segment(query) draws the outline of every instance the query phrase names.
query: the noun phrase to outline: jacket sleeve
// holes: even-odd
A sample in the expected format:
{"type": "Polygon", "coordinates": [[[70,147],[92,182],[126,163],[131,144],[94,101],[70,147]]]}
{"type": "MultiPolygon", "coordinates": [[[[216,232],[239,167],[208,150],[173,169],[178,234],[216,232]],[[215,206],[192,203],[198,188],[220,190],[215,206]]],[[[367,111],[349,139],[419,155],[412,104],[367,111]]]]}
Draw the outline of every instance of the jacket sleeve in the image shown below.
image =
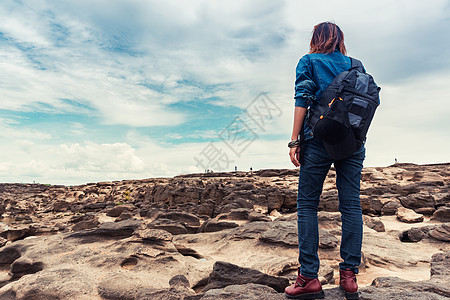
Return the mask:
{"type": "Polygon", "coordinates": [[[307,108],[315,98],[315,92],[317,88],[312,78],[311,66],[309,57],[306,55],[299,60],[296,70],[295,93],[294,97],[295,101],[295,106],[303,107],[307,108]]]}

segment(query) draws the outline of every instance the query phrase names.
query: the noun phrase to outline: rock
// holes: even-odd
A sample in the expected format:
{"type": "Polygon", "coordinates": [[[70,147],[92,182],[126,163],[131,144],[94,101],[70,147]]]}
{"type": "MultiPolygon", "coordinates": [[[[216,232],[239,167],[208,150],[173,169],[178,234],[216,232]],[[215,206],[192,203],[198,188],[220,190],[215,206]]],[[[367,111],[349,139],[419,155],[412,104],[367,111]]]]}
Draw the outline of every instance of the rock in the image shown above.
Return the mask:
{"type": "Polygon", "coordinates": [[[450,193],[446,192],[448,193],[436,193],[434,194],[436,206],[448,206],[450,202],[450,193]]]}
{"type": "Polygon", "coordinates": [[[133,211],[134,207],[134,206],[129,204],[126,204],[122,205],[118,205],[108,210],[107,215],[107,216],[114,217],[118,217],[122,212],[126,210],[131,211],[133,211]]]}
{"type": "MultiPolygon", "coordinates": [[[[229,285],[221,289],[210,289],[198,299],[205,300],[227,300],[231,299],[266,300],[285,300],[286,298],[283,293],[279,293],[272,288],[268,286],[259,284],[249,283],[243,283],[245,284],[233,285],[229,285]]],[[[194,298],[185,298],[185,300],[194,298]]]]}
{"type": "Polygon", "coordinates": [[[334,284],[335,280],[334,279],[334,270],[330,266],[325,263],[321,261],[319,271],[318,278],[322,285],[329,284],[334,284]]]}
{"type": "Polygon", "coordinates": [[[338,205],[338,197],[337,190],[333,189],[334,190],[324,191],[322,192],[319,204],[319,211],[336,212],[340,211],[339,210],[338,205]]]}
{"type": "Polygon", "coordinates": [[[423,215],[419,214],[418,214],[412,210],[404,207],[399,207],[397,210],[396,215],[399,220],[406,223],[413,223],[422,222],[424,219],[423,215]]]}
{"type": "Polygon", "coordinates": [[[32,275],[23,276],[20,280],[12,282],[0,289],[0,299],[57,299],[78,299],[83,300],[96,299],[98,295],[95,288],[96,279],[85,272],[72,268],[60,268],[49,270],[43,270],[32,275]]]}
{"type": "Polygon", "coordinates": [[[402,232],[399,236],[400,240],[403,242],[418,242],[427,237],[428,237],[429,231],[435,227],[433,226],[426,226],[424,227],[414,227],[408,230],[402,232]]]}
{"type": "Polygon", "coordinates": [[[251,212],[248,217],[249,222],[255,222],[259,221],[264,222],[271,222],[272,220],[271,218],[261,213],[257,212],[251,212]]]}
{"type": "Polygon", "coordinates": [[[96,236],[104,238],[123,238],[131,236],[135,230],[142,226],[143,222],[139,220],[126,220],[119,222],[106,222],[100,225],[97,229],[80,231],[71,234],[69,237],[75,237],[73,238],[83,237],[96,236]]]}
{"type": "Polygon", "coordinates": [[[450,275],[450,251],[446,251],[448,252],[441,253],[437,253],[432,256],[431,265],[431,277],[436,277],[441,276],[448,279],[450,275]]]}
{"type": "Polygon", "coordinates": [[[87,218],[84,218],[73,226],[72,229],[72,231],[77,231],[95,228],[99,226],[100,222],[98,220],[98,216],[91,216],[87,218]]]}
{"type": "Polygon", "coordinates": [[[0,249],[0,266],[4,266],[9,267],[11,263],[13,263],[16,259],[20,258],[22,254],[28,247],[26,243],[23,243],[15,242],[0,249]]]}
{"type": "Polygon", "coordinates": [[[336,248],[337,244],[339,240],[333,235],[328,231],[324,229],[319,228],[319,248],[324,249],[331,249],[336,248]]]}
{"type": "Polygon", "coordinates": [[[253,269],[240,267],[230,263],[218,261],[213,265],[213,270],[208,279],[208,283],[203,290],[203,292],[213,289],[222,288],[230,285],[254,283],[268,286],[281,293],[289,283],[288,279],[281,277],[268,275],[253,269]]]}
{"type": "Polygon", "coordinates": [[[58,200],[53,202],[52,209],[55,212],[62,212],[67,210],[71,205],[71,203],[63,200],[58,200]]]}
{"type": "Polygon", "coordinates": [[[429,194],[421,193],[417,193],[415,194],[411,194],[407,196],[404,197],[400,197],[400,200],[403,206],[407,208],[413,209],[427,207],[432,207],[432,209],[435,205],[435,201],[433,196],[429,194]]]}
{"type": "Polygon", "coordinates": [[[171,300],[188,299],[187,297],[196,295],[194,294],[196,293],[192,290],[188,290],[184,289],[185,290],[167,289],[158,290],[150,289],[145,289],[136,294],[136,298],[132,298],[135,299],[140,299],[163,300],[171,300]]]}
{"type": "Polygon", "coordinates": [[[370,228],[378,232],[385,232],[385,227],[382,221],[378,218],[373,218],[365,216],[363,216],[364,224],[365,225],[370,228]]]}
{"type": "Polygon", "coordinates": [[[5,246],[8,241],[8,240],[2,237],[0,237],[0,248],[4,246],[5,246]]]}
{"type": "Polygon", "coordinates": [[[28,274],[32,274],[40,271],[43,270],[43,263],[39,261],[34,261],[29,258],[18,258],[20,259],[16,259],[11,265],[10,272],[10,274],[14,280],[15,279],[22,277],[24,275],[28,274]]]}
{"type": "Polygon", "coordinates": [[[172,277],[169,282],[170,287],[177,290],[190,289],[190,284],[187,278],[183,275],[177,275],[173,277],[172,277]]]}
{"type": "Polygon", "coordinates": [[[450,207],[448,206],[440,206],[433,214],[432,219],[435,220],[443,222],[450,222],[450,207]]]}
{"type": "Polygon", "coordinates": [[[169,242],[171,242],[173,238],[172,234],[167,231],[158,229],[144,229],[142,230],[138,230],[133,234],[135,235],[143,240],[147,242],[159,244],[169,242]]]}
{"type": "Polygon", "coordinates": [[[95,203],[89,203],[83,206],[80,210],[80,212],[97,212],[103,209],[107,206],[107,203],[103,202],[99,202],[95,203]]]}
{"type": "Polygon", "coordinates": [[[119,222],[125,220],[127,220],[133,218],[133,214],[130,212],[126,210],[124,210],[115,220],[115,222],[119,222]]]}
{"type": "Polygon", "coordinates": [[[0,233],[0,237],[6,238],[9,241],[16,241],[22,239],[23,239],[28,236],[32,235],[32,231],[30,230],[30,226],[18,225],[13,225],[15,226],[10,226],[5,229],[4,227],[0,233]]]}
{"type": "Polygon", "coordinates": [[[249,216],[249,214],[253,211],[247,208],[239,208],[237,209],[233,209],[229,212],[227,213],[223,213],[217,216],[217,220],[221,220],[225,219],[232,220],[248,220],[249,216]]]}
{"type": "Polygon", "coordinates": [[[402,204],[399,202],[401,201],[390,201],[383,205],[383,206],[381,210],[381,214],[384,215],[395,215],[396,212],[399,207],[402,207],[402,204]]]}
{"type": "Polygon", "coordinates": [[[284,216],[277,210],[275,209],[271,211],[269,215],[272,217],[277,218],[284,216]]]}
{"type": "Polygon", "coordinates": [[[235,239],[239,240],[244,239],[258,239],[260,238],[262,233],[266,232],[267,230],[271,228],[270,223],[266,222],[252,222],[239,227],[237,227],[230,232],[231,236],[235,239]]]}
{"type": "Polygon", "coordinates": [[[433,207],[424,207],[420,208],[414,209],[415,212],[419,214],[428,215],[433,215],[433,213],[434,213],[436,209],[433,207]]]}
{"type": "MultiPolygon", "coordinates": [[[[280,174],[284,171],[280,169],[261,169],[263,170],[256,171],[255,174],[261,177],[271,177],[280,176],[280,174]]],[[[285,174],[291,174],[293,170],[284,170],[285,174]]]]}
{"type": "Polygon", "coordinates": [[[447,299],[450,295],[450,289],[448,286],[444,286],[440,283],[436,283],[429,280],[427,281],[410,281],[398,278],[399,277],[379,277],[374,279],[371,286],[360,288],[360,299],[365,300],[403,299],[433,299],[440,300],[447,299]]]}
{"type": "Polygon", "coordinates": [[[167,231],[174,235],[183,234],[187,234],[188,230],[184,225],[174,221],[166,219],[158,219],[146,225],[149,228],[158,229],[167,231]]]}
{"type": "Polygon", "coordinates": [[[180,212],[168,212],[164,213],[159,213],[156,219],[165,219],[180,223],[186,225],[194,227],[199,227],[200,225],[200,219],[195,215],[190,213],[180,212]]]}
{"type": "Polygon", "coordinates": [[[97,288],[98,292],[102,299],[110,299],[117,300],[121,299],[126,300],[130,300],[139,299],[135,297],[145,286],[136,278],[122,274],[115,274],[113,273],[108,275],[100,281],[97,288]]]}
{"type": "Polygon", "coordinates": [[[446,223],[439,226],[437,226],[432,230],[429,233],[430,236],[437,240],[446,242],[450,242],[450,223],[446,223]]]}
{"type": "Polygon", "coordinates": [[[298,243],[297,228],[296,222],[288,221],[276,221],[278,222],[273,222],[268,230],[262,233],[260,240],[267,243],[271,243],[278,244],[286,246],[293,246],[298,247],[298,243]]]}
{"type": "Polygon", "coordinates": [[[285,197],[284,193],[279,193],[278,191],[274,191],[274,192],[268,194],[267,197],[268,210],[271,211],[275,209],[279,210],[283,205],[285,202],[285,197]]]}
{"type": "Polygon", "coordinates": [[[175,247],[178,252],[184,256],[189,256],[193,257],[197,259],[202,259],[203,257],[202,255],[197,252],[197,251],[182,244],[175,244],[175,247]]]}
{"type": "Polygon", "coordinates": [[[227,229],[238,227],[239,225],[233,222],[219,221],[215,219],[211,219],[209,220],[204,222],[204,224],[199,228],[199,232],[215,232],[227,229]]]}
{"type": "Polygon", "coordinates": [[[362,211],[364,214],[368,214],[381,215],[382,207],[383,207],[382,203],[379,199],[372,196],[361,195],[360,197],[361,201],[361,205],[362,211]]]}
{"type": "Polygon", "coordinates": [[[341,226],[341,214],[338,212],[331,212],[319,211],[318,213],[318,217],[319,227],[327,229],[336,228],[341,226]]]}

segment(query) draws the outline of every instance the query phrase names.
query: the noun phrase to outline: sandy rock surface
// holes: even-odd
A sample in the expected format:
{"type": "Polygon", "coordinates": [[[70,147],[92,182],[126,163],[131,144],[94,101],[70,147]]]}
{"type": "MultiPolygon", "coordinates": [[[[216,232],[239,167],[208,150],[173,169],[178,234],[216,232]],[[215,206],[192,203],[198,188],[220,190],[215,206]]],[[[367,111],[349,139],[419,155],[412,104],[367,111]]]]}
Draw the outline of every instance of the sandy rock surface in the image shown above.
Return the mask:
{"type": "MultiPolygon", "coordinates": [[[[298,170],[271,169],[252,172],[240,172],[189,174],[172,178],[156,178],[141,180],[92,183],[79,186],[56,186],[36,184],[0,184],[0,299],[285,299],[282,290],[296,278],[298,263],[296,209],[298,170]]],[[[365,168],[362,175],[361,201],[364,217],[363,257],[358,278],[361,299],[449,299],[450,274],[450,164],[427,165],[398,164],[384,168],[365,168]]],[[[343,295],[338,288],[339,247],[341,230],[334,171],[330,170],[326,179],[319,212],[320,235],[319,254],[321,261],[319,278],[324,286],[326,299],[342,299],[343,295]]]]}

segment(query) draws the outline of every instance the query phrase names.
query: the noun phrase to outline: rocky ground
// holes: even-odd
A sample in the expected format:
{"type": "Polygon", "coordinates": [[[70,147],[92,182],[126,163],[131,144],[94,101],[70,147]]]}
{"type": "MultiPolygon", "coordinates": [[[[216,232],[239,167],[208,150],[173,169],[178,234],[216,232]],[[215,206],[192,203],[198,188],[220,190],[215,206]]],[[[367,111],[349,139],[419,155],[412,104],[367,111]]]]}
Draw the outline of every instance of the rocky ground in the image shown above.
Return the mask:
{"type": "MultiPolygon", "coordinates": [[[[299,170],[274,169],[252,172],[206,173],[141,180],[93,183],[77,186],[56,186],[36,184],[0,184],[0,299],[280,299],[284,299],[283,290],[296,276],[297,265],[296,199],[299,170]]],[[[431,165],[398,164],[383,168],[364,168],[362,177],[361,200],[364,216],[363,260],[358,277],[361,299],[450,299],[450,163],[431,165]]],[[[320,226],[319,256],[321,260],[320,277],[325,289],[326,299],[343,299],[343,294],[337,289],[340,234],[340,219],[335,182],[335,173],[332,169],[326,179],[319,212],[320,226]]]]}

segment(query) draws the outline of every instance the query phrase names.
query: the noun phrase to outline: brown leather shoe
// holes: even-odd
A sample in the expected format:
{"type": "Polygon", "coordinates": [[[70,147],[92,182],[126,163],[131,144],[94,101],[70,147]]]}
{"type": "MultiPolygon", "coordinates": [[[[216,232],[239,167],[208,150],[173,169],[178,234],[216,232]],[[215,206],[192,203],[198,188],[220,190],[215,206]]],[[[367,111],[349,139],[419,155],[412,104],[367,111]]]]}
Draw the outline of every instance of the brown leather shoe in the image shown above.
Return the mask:
{"type": "Polygon", "coordinates": [[[358,287],[355,273],[349,269],[344,270],[340,269],[340,289],[344,292],[346,299],[359,299],[359,296],[357,291],[358,287]]]}
{"type": "Polygon", "coordinates": [[[287,298],[292,299],[319,299],[324,298],[324,293],[320,282],[318,279],[314,279],[303,276],[299,272],[295,283],[292,285],[285,288],[285,294],[287,298]]]}

